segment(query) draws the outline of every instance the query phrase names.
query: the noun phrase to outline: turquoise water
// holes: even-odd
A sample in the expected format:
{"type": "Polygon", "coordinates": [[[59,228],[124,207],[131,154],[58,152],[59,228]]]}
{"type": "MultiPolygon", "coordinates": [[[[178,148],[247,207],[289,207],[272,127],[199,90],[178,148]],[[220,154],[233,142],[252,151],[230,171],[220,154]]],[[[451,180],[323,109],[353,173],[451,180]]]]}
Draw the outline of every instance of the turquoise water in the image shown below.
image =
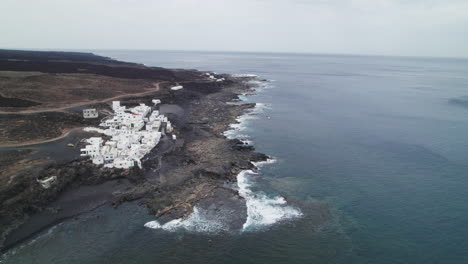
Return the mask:
{"type": "Polygon", "coordinates": [[[246,121],[242,134],[247,135],[259,150],[276,158],[276,163],[264,166],[259,175],[249,175],[251,189],[266,202],[283,196],[287,204],[258,209],[266,221],[275,214],[274,208],[297,208],[303,216],[267,224],[242,232],[201,233],[180,229],[173,231],[145,228],[143,224],[154,219],[135,204],[128,204],[116,210],[105,207],[64,223],[8,254],[4,263],[468,263],[468,60],[419,58],[283,54],[173,52],[150,51],[96,51],[101,55],[144,64],[174,68],[192,68],[230,73],[251,73],[273,81],[248,100],[262,103],[268,107],[256,114],[256,119],[246,121]]]}

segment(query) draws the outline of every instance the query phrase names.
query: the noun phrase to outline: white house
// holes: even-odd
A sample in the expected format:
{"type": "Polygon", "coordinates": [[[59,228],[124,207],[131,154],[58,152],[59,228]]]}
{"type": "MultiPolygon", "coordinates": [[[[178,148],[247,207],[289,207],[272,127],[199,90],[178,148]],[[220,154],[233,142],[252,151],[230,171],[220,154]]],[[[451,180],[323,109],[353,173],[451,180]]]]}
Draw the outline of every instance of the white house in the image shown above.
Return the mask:
{"type": "Polygon", "coordinates": [[[161,101],[159,99],[153,99],[152,102],[154,105],[154,106],[158,106],[156,105],[161,104],[161,101]]]}
{"type": "Polygon", "coordinates": [[[57,180],[57,176],[51,176],[42,180],[37,179],[37,181],[43,188],[47,189],[51,187],[53,183],[57,180]]]}
{"type": "Polygon", "coordinates": [[[96,118],[98,117],[98,113],[96,109],[94,108],[90,108],[92,109],[84,109],[83,112],[83,117],[86,118],[96,118]]]}
{"type": "Polygon", "coordinates": [[[171,87],[171,90],[175,90],[174,91],[183,89],[183,86],[182,85],[179,85],[171,87]]]}

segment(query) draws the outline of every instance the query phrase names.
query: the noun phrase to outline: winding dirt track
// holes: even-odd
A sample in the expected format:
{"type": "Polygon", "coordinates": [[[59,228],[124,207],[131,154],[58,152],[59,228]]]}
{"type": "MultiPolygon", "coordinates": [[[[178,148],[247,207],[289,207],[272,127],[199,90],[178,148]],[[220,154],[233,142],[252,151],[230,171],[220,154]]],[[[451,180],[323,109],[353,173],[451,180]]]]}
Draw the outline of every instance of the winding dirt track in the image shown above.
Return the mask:
{"type": "Polygon", "coordinates": [[[57,137],[48,139],[40,140],[36,140],[26,141],[21,143],[13,144],[0,144],[0,148],[19,147],[30,146],[37,145],[41,144],[55,141],[67,137],[70,133],[74,131],[80,130],[84,127],[74,127],[76,128],[66,129],[65,129],[61,135],[57,137]]]}
{"type": "MultiPolygon", "coordinates": [[[[105,99],[81,102],[67,105],[67,106],[60,107],[48,109],[26,110],[23,111],[13,112],[0,111],[0,115],[15,115],[19,114],[22,115],[47,112],[64,112],[68,109],[80,106],[111,101],[124,98],[131,97],[145,96],[146,95],[151,94],[160,90],[160,84],[165,82],[155,82],[154,86],[151,90],[139,93],[124,94],[105,99]]],[[[76,127],[74,128],[67,129],[59,136],[54,138],[42,140],[36,140],[28,141],[16,144],[0,144],[0,148],[3,147],[20,147],[45,143],[55,141],[63,138],[69,135],[74,130],[82,129],[82,127],[76,127]]]]}
{"type": "Polygon", "coordinates": [[[0,114],[4,115],[13,114],[30,114],[48,112],[62,112],[68,109],[81,106],[93,104],[106,102],[124,98],[131,97],[139,96],[143,96],[156,92],[160,90],[160,84],[165,82],[155,82],[154,85],[154,89],[152,88],[151,90],[139,93],[124,94],[100,100],[83,101],[78,103],[70,104],[69,105],[60,107],[47,109],[25,110],[14,112],[4,111],[0,111],[0,114]]]}

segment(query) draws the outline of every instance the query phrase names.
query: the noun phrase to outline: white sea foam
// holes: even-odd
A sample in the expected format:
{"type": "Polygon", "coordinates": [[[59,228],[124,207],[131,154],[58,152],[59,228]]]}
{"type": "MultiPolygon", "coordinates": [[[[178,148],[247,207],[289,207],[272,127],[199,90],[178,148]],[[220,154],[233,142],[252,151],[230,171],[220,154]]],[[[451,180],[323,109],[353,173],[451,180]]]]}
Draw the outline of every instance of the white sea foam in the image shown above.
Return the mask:
{"type": "MultiPolygon", "coordinates": [[[[261,92],[265,90],[274,87],[271,84],[271,83],[263,81],[255,80],[250,80],[248,83],[252,85],[254,85],[254,87],[253,89],[255,93],[261,92]]],[[[243,94],[247,94],[250,92],[247,92],[243,94]]]]}
{"type": "Polygon", "coordinates": [[[264,113],[264,111],[272,107],[268,104],[260,103],[256,103],[255,107],[249,110],[244,114],[237,118],[236,119],[237,123],[231,124],[229,125],[229,129],[224,132],[223,135],[230,139],[234,139],[234,138],[242,140],[248,140],[249,136],[245,132],[248,128],[251,121],[259,118],[260,114],[264,113]]]}
{"type": "Polygon", "coordinates": [[[144,226],[149,228],[156,229],[161,229],[167,231],[173,231],[184,230],[192,232],[196,232],[213,233],[225,230],[228,228],[222,222],[217,219],[211,219],[201,210],[196,207],[195,206],[193,212],[185,219],[175,219],[164,224],[161,224],[157,221],[153,221],[147,222],[144,226]]]}
{"type": "Polygon", "coordinates": [[[245,138],[241,138],[240,140],[243,144],[248,145],[253,145],[254,142],[252,140],[245,138]]]}
{"type": "Polygon", "coordinates": [[[232,77],[239,78],[250,78],[257,77],[257,75],[253,74],[231,74],[232,77]]]}
{"type": "Polygon", "coordinates": [[[269,158],[265,161],[253,162],[252,163],[255,167],[260,168],[264,166],[265,165],[276,163],[278,161],[274,158],[269,158]]]}
{"type": "MultiPolygon", "coordinates": [[[[237,182],[239,189],[239,194],[246,200],[247,212],[247,219],[243,226],[243,231],[254,230],[277,223],[278,222],[303,216],[302,212],[298,209],[288,205],[283,197],[279,196],[271,197],[262,192],[255,192],[251,190],[252,183],[249,178],[249,175],[257,174],[251,170],[244,170],[237,175],[237,182]]],[[[262,165],[274,162],[273,160],[262,163],[262,165]]]]}

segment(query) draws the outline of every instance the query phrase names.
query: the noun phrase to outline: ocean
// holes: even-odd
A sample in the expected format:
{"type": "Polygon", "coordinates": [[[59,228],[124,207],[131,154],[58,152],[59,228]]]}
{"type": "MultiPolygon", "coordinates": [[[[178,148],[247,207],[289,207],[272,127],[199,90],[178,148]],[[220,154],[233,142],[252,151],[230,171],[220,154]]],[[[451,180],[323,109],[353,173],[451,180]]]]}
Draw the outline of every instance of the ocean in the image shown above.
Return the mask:
{"type": "Polygon", "coordinates": [[[240,118],[241,122],[225,135],[252,142],[258,151],[269,155],[274,159],[260,166],[259,172],[245,171],[238,176],[240,193],[247,199],[248,215],[243,229],[236,232],[224,232],[222,217],[196,210],[188,219],[162,224],[135,203],[127,203],[117,209],[104,207],[59,224],[1,257],[1,263],[316,263],[468,263],[468,60],[456,59],[297,54],[158,51],[99,51],[95,53],[121,60],[172,68],[188,68],[235,74],[242,73],[254,74],[269,81],[261,84],[255,95],[243,95],[244,101],[260,103],[254,111],[240,118]]]}

